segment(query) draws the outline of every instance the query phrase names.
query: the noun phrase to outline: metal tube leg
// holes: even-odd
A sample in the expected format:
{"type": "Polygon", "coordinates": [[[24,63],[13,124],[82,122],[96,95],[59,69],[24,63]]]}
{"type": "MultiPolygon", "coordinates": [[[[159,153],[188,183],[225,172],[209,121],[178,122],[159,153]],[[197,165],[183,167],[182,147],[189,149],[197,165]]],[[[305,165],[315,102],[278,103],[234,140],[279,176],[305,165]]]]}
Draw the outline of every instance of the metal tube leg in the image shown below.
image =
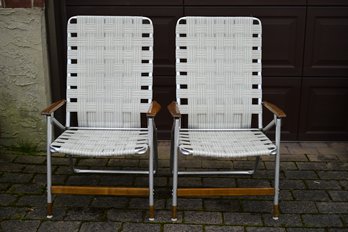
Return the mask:
{"type": "Polygon", "coordinates": [[[52,129],[51,118],[49,115],[47,118],[47,143],[46,147],[47,151],[47,218],[51,218],[53,217],[52,206],[52,194],[51,190],[52,184],[52,176],[51,155],[50,146],[52,139],[52,129]]]}
{"type": "Polygon", "coordinates": [[[280,212],[279,209],[279,182],[280,162],[280,133],[281,123],[281,119],[276,119],[276,141],[277,151],[275,159],[275,175],[274,186],[275,192],[274,196],[273,215],[273,219],[278,221],[280,212]]]}
{"type": "Polygon", "coordinates": [[[149,118],[148,123],[150,124],[148,125],[149,131],[149,176],[149,219],[150,221],[154,221],[154,150],[153,123],[153,118],[149,118]]]}
{"type": "Polygon", "coordinates": [[[180,121],[175,119],[174,143],[173,150],[172,149],[173,155],[173,178],[172,197],[172,221],[177,221],[177,196],[178,176],[178,152],[179,132],[179,127],[180,121]]]}

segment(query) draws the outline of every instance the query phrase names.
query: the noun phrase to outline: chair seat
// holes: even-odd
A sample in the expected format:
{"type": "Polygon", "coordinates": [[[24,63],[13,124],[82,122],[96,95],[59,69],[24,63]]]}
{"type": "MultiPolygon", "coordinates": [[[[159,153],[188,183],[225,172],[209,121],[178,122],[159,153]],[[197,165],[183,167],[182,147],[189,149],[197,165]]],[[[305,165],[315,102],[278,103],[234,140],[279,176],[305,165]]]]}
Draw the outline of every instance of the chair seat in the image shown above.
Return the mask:
{"type": "Polygon", "coordinates": [[[100,130],[78,129],[69,129],[62,133],[50,146],[52,152],[58,152],[76,156],[86,156],[103,157],[119,155],[140,154],[144,154],[148,148],[148,132],[146,129],[142,130],[100,130]]]}
{"type": "Polygon", "coordinates": [[[182,153],[186,155],[209,157],[222,157],[226,158],[233,157],[244,157],[250,156],[271,155],[276,153],[276,146],[259,130],[229,130],[231,131],[223,130],[181,130],[179,138],[179,148],[182,153]]]}

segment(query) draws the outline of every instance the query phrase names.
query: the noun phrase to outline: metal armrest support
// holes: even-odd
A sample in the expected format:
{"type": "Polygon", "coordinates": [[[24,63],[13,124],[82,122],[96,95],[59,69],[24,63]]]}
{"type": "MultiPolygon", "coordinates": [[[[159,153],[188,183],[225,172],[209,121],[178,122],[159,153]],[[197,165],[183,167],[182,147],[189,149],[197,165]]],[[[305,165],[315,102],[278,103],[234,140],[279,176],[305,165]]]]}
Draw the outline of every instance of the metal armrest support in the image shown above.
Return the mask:
{"type": "Polygon", "coordinates": [[[169,111],[173,118],[178,119],[176,118],[181,118],[181,114],[179,110],[179,108],[177,102],[173,101],[174,102],[170,103],[167,107],[169,111]]]}
{"type": "Polygon", "coordinates": [[[49,106],[43,110],[42,109],[41,115],[44,115],[49,116],[53,113],[58,109],[64,105],[66,101],[63,99],[64,100],[60,100],[53,103],[49,106]]]}
{"type": "Polygon", "coordinates": [[[287,116],[286,115],[283,110],[278,107],[275,105],[271,103],[264,101],[262,104],[270,111],[276,116],[279,118],[283,118],[287,116]]]}
{"type": "Polygon", "coordinates": [[[161,108],[160,104],[155,101],[154,100],[151,104],[147,113],[147,117],[155,117],[160,110],[161,108]]]}

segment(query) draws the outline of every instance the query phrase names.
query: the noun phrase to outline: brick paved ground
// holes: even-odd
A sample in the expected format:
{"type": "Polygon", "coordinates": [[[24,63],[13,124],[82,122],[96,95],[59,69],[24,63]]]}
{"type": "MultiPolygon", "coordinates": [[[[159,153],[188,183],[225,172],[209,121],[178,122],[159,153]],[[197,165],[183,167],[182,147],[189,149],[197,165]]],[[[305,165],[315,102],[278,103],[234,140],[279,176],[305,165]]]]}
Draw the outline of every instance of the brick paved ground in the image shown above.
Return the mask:
{"type": "MultiPolygon", "coordinates": [[[[147,219],[147,200],[142,198],[111,197],[99,196],[54,196],[54,217],[50,220],[46,219],[45,172],[45,157],[43,153],[32,155],[15,153],[1,149],[0,157],[0,230],[5,231],[113,231],[204,231],[208,232],[227,231],[282,231],[295,232],[348,231],[348,143],[283,143],[281,161],[281,218],[276,222],[271,217],[272,197],[256,197],[193,199],[179,199],[178,223],[170,222],[170,202],[169,187],[171,183],[169,172],[169,142],[160,142],[159,171],[155,178],[156,186],[156,221],[150,223],[147,219]]],[[[146,186],[146,178],[139,176],[105,175],[74,175],[70,172],[68,158],[57,154],[53,160],[54,184],[65,184],[146,186]]],[[[271,185],[274,165],[271,158],[262,159],[259,171],[253,178],[241,177],[236,178],[216,177],[183,177],[179,179],[180,186],[248,186],[255,184],[271,185]]],[[[184,159],[180,161],[180,167],[186,168],[205,169],[216,168],[221,169],[230,167],[241,168],[253,165],[247,160],[229,161],[184,159]]],[[[84,167],[101,166],[113,167],[118,165],[124,168],[146,167],[146,159],[141,159],[79,160],[78,164],[84,167]]]]}

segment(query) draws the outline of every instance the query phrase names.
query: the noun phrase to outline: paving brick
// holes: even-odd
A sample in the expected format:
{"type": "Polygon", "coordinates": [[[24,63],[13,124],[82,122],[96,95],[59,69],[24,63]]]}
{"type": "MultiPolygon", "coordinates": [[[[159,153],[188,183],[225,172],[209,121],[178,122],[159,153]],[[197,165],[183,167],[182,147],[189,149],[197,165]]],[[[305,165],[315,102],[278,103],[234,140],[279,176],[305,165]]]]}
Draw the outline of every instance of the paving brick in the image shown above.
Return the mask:
{"type": "Polygon", "coordinates": [[[15,159],[15,163],[33,164],[44,164],[46,161],[46,157],[44,156],[38,156],[26,155],[22,155],[24,156],[19,156],[15,159]]]}
{"type": "Polygon", "coordinates": [[[248,232],[284,232],[286,231],[285,228],[279,228],[265,227],[259,228],[261,227],[247,227],[246,230],[248,232]]]}
{"type": "Polygon", "coordinates": [[[312,227],[325,227],[329,228],[334,227],[342,227],[343,225],[338,215],[329,215],[331,214],[323,215],[311,215],[305,214],[307,215],[302,215],[302,219],[305,226],[312,227]]]}
{"type": "Polygon", "coordinates": [[[203,182],[202,186],[207,187],[236,187],[236,183],[235,179],[230,177],[231,178],[222,177],[218,178],[210,177],[205,177],[207,178],[202,178],[202,182],[203,182]]]}
{"type": "Polygon", "coordinates": [[[305,180],[305,182],[309,189],[316,190],[314,189],[331,190],[341,190],[341,187],[338,181],[334,180],[305,180]]]}
{"type": "MultiPolygon", "coordinates": [[[[2,162],[0,166],[0,171],[11,173],[9,172],[21,172],[25,167],[25,165],[21,164],[16,164],[4,162],[2,162]]],[[[0,177],[0,181],[1,183],[1,179],[0,177]]]]}
{"type": "MultiPolygon", "coordinates": [[[[46,218],[47,216],[47,207],[45,206],[41,206],[43,207],[31,207],[27,209],[27,213],[24,218],[27,219],[33,219],[42,220],[46,218]]],[[[56,207],[53,204],[53,217],[49,220],[54,221],[62,221],[64,218],[66,213],[64,208],[56,207]]]]}
{"type": "Polygon", "coordinates": [[[179,224],[165,224],[163,228],[165,229],[162,231],[169,232],[202,232],[203,230],[203,229],[202,225],[197,225],[179,224]]]}
{"type": "Polygon", "coordinates": [[[340,187],[341,185],[343,190],[348,190],[348,181],[342,180],[344,181],[339,181],[340,187]]]}
{"type": "Polygon", "coordinates": [[[244,228],[240,226],[205,226],[205,232],[244,232],[244,228]]]}
{"type": "Polygon", "coordinates": [[[66,214],[65,220],[69,220],[74,221],[74,220],[85,221],[99,221],[103,220],[104,215],[104,210],[97,208],[91,208],[93,207],[85,208],[76,207],[69,209],[66,214]]]}
{"type": "MultiPolygon", "coordinates": [[[[203,208],[203,200],[201,199],[196,199],[184,198],[180,198],[179,197],[177,206],[179,210],[202,210],[203,208]]],[[[171,208],[172,201],[169,199],[167,204],[168,208],[171,208]]]]}
{"type": "Polygon", "coordinates": [[[271,187],[271,180],[267,179],[237,179],[237,186],[240,187],[271,187]]]}
{"type": "Polygon", "coordinates": [[[317,174],[313,171],[284,171],[287,179],[302,179],[300,180],[307,179],[318,179],[318,178],[317,174]]]}
{"type": "Polygon", "coordinates": [[[327,231],[325,229],[315,228],[287,228],[287,232],[323,232],[327,231]]]}
{"type": "Polygon", "coordinates": [[[107,211],[107,216],[108,220],[114,221],[125,222],[140,222],[144,221],[144,215],[143,211],[137,210],[115,209],[111,209],[107,211]]]}
{"type": "Polygon", "coordinates": [[[296,162],[296,164],[300,171],[301,170],[325,170],[329,169],[327,167],[327,163],[325,162],[296,162]]]}
{"type": "Polygon", "coordinates": [[[204,199],[204,209],[207,211],[211,211],[230,212],[240,212],[241,210],[241,205],[239,201],[240,200],[232,199],[226,199],[220,198],[217,198],[213,199],[204,199]]]}
{"type": "Polygon", "coordinates": [[[45,191],[45,186],[36,184],[13,184],[8,191],[9,192],[19,194],[43,194],[45,191]]]}
{"type": "Polygon", "coordinates": [[[109,186],[125,186],[123,187],[133,186],[135,177],[130,175],[124,176],[126,175],[101,175],[99,176],[100,180],[100,185],[109,186]]]}
{"type": "MultiPolygon", "coordinates": [[[[310,161],[328,161],[337,160],[337,158],[336,154],[324,154],[326,153],[322,154],[309,154],[307,156],[310,161]]],[[[318,149],[320,153],[320,150],[322,149],[318,149]]]]}
{"type": "Polygon", "coordinates": [[[81,222],[73,221],[75,222],[67,221],[43,221],[38,230],[38,232],[45,232],[49,231],[60,232],[68,232],[66,231],[73,232],[77,232],[79,229],[81,222]]]}
{"type": "Polygon", "coordinates": [[[329,191],[329,194],[333,200],[334,201],[347,201],[348,203],[348,191],[329,191]]]}
{"type": "Polygon", "coordinates": [[[348,228],[331,228],[327,231],[330,232],[348,232],[348,228]]]}
{"type": "Polygon", "coordinates": [[[253,226],[251,225],[258,226],[262,226],[263,224],[262,219],[260,214],[242,213],[233,213],[225,212],[227,213],[223,213],[224,219],[225,224],[230,225],[248,225],[253,226]]]}
{"type": "Polygon", "coordinates": [[[317,213],[318,211],[314,202],[310,201],[282,201],[280,205],[282,214],[283,213],[295,214],[304,213],[317,213]]]}
{"type": "Polygon", "coordinates": [[[253,213],[257,212],[258,213],[263,212],[267,213],[271,213],[273,208],[273,202],[272,200],[266,201],[254,201],[244,200],[242,203],[243,212],[253,213]]]}
{"type": "Polygon", "coordinates": [[[14,173],[12,173],[6,172],[1,176],[0,181],[0,182],[7,183],[29,183],[32,178],[33,178],[33,174],[14,173]]]}
{"type": "Polygon", "coordinates": [[[124,223],[123,225],[122,232],[157,232],[161,231],[161,226],[157,224],[151,224],[133,223],[124,223]]]}
{"type": "Polygon", "coordinates": [[[327,167],[325,169],[323,168],[322,170],[328,170],[347,171],[348,169],[348,162],[340,162],[334,161],[332,162],[327,162],[327,167]]]}
{"type": "Polygon", "coordinates": [[[348,172],[346,171],[319,171],[318,174],[321,179],[336,180],[348,179],[348,172]]]}
{"type": "Polygon", "coordinates": [[[87,232],[94,232],[98,231],[107,232],[112,232],[119,231],[121,227],[121,223],[111,222],[83,222],[81,226],[80,231],[87,232]]]}
{"type": "Polygon", "coordinates": [[[328,201],[331,199],[325,190],[305,190],[307,191],[299,190],[295,190],[291,192],[293,193],[295,199],[298,200],[311,201],[309,200],[318,201],[328,201]]]}
{"type": "Polygon", "coordinates": [[[185,211],[184,214],[184,221],[185,223],[196,224],[221,224],[222,222],[222,214],[219,212],[213,212],[195,211],[185,211]]]}
{"type": "MultiPolygon", "coordinates": [[[[146,211],[149,207],[149,203],[148,198],[131,198],[129,204],[128,208],[133,209],[146,209],[146,211]]],[[[155,202],[154,202],[156,210],[157,209],[164,209],[165,207],[165,199],[159,199],[155,198],[155,202]]]]}
{"type": "Polygon", "coordinates": [[[95,196],[91,204],[92,207],[113,208],[125,208],[128,206],[130,199],[125,197],[104,196],[103,196],[95,196]]]}
{"type": "Polygon", "coordinates": [[[27,208],[21,207],[1,207],[0,214],[0,220],[5,219],[11,219],[18,220],[23,218],[26,213],[27,208]]]}
{"type": "Polygon", "coordinates": [[[348,213],[348,202],[317,202],[316,204],[320,213],[333,213],[337,214],[342,213],[348,213]]]}
{"type": "Polygon", "coordinates": [[[107,165],[110,167],[139,167],[139,160],[137,159],[121,159],[115,158],[117,159],[110,159],[107,165]]]}
{"type": "Polygon", "coordinates": [[[42,165],[31,165],[27,164],[26,166],[25,164],[25,167],[23,171],[25,173],[46,173],[47,171],[47,170],[46,166],[42,165]]]}
{"type": "Polygon", "coordinates": [[[37,207],[46,205],[47,201],[46,196],[42,195],[25,195],[21,197],[20,197],[18,201],[16,203],[17,206],[29,206],[27,207],[33,206],[37,206],[37,207]]]}
{"type": "MultiPolygon", "coordinates": [[[[172,223],[171,218],[171,210],[156,210],[155,213],[155,223],[172,223]]],[[[177,221],[174,223],[182,223],[183,221],[183,212],[181,211],[177,211],[177,221]]],[[[147,210],[146,215],[145,219],[149,217],[149,213],[147,210]]]]}
{"type": "Polygon", "coordinates": [[[298,189],[306,189],[306,187],[303,180],[294,180],[280,179],[280,189],[285,189],[289,190],[298,189]]]}
{"type": "Polygon", "coordinates": [[[79,159],[77,165],[80,166],[84,166],[99,167],[103,167],[107,165],[105,164],[107,164],[109,160],[105,158],[89,158],[85,159],[79,159]]]}
{"type": "MultiPolygon", "coordinates": [[[[135,177],[134,185],[138,187],[147,187],[149,183],[149,180],[147,176],[143,176],[139,177],[135,177]]],[[[168,178],[166,177],[162,177],[156,176],[154,182],[155,187],[161,187],[168,186],[168,178]]]]}
{"type": "Polygon", "coordinates": [[[265,226],[282,227],[287,227],[291,226],[295,227],[299,227],[303,226],[302,221],[302,220],[299,214],[281,214],[278,220],[274,220],[271,214],[264,214],[263,217],[264,222],[265,226]]]}
{"type": "Polygon", "coordinates": [[[9,221],[5,221],[1,222],[1,227],[3,231],[20,232],[26,231],[27,232],[36,232],[38,227],[39,227],[40,221],[38,220],[22,221],[24,220],[7,220],[9,221]]]}
{"type": "Polygon", "coordinates": [[[70,207],[84,207],[89,206],[89,205],[92,200],[92,196],[71,195],[57,195],[53,203],[55,206],[70,207]]]}
{"type": "MultiPolygon", "coordinates": [[[[281,162],[280,165],[281,170],[296,170],[299,168],[297,167],[295,162],[287,161],[289,162],[283,161],[285,162],[281,162]]],[[[266,169],[271,169],[273,172],[274,166],[275,168],[275,163],[271,161],[266,161],[268,162],[264,162],[266,169]]]]}
{"type": "Polygon", "coordinates": [[[99,177],[96,175],[92,176],[88,175],[78,175],[76,176],[69,176],[66,182],[67,185],[73,185],[90,186],[95,186],[97,185],[99,181],[99,177]]]}
{"type": "Polygon", "coordinates": [[[16,195],[4,194],[0,194],[0,206],[8,206],[12,204],[17,200],[17,196],[16,195]]]}

